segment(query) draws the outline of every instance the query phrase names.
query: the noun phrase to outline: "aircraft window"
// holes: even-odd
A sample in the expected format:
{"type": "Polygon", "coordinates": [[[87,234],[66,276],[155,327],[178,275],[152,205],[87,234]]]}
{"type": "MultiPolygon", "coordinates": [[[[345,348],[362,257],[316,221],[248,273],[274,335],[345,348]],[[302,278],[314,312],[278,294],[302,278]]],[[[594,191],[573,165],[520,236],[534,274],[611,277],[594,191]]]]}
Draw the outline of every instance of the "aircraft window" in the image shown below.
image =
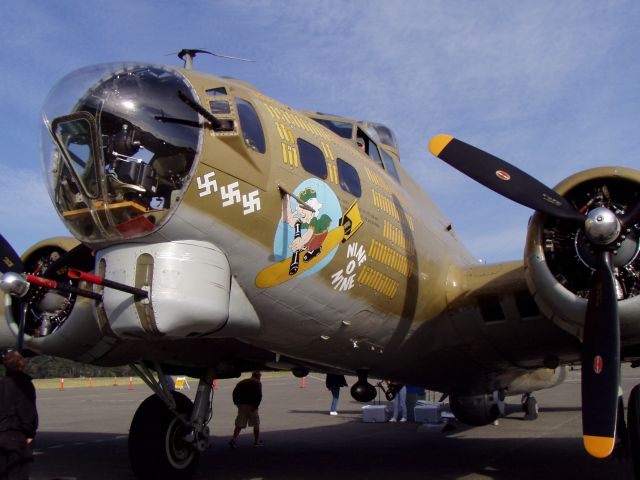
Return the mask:
{"type": "Polygon", "coordinates": [[[217,87],[219,88],[215,88],[206,90],[207,95],[210,96],[226,96],[227,94],[225,87],[217,87]]]}
{"type": "Polygon", "coordinates": [[[214,100],[209,102],[210,107],[212,114],[231,114],[231,108],[229,102],[225,100],[214,100]]]}
{"type": "Polygon", "coordinates": [[[368,123],[369,127],[375,131],[379,140],[381,144],[387,145],[393,148],[397,151],[399,151],[396,138],[393,132],[389,128],[384,125],[377,123],[368,123]]]}
{"type": "Polygon", "coordinates": [[[366,133],[358,127],[357,136],[356,142],[357,144],[357,148],[365,153],[376,163],[382,168],[384,169],[384,166],[376,145],[366,133]]]}
{"type": "Polygon", "coordinates": [[[373,141],[369,140],[368,139],[367,152],[368,154],[372,160],[380,166],[380,167],[384,169],[384,166],[378,150],[377,146],[373,141]]]}
{"type": "Polygon", "coordinates": [[[384,163],[385,170],[399,182],[400,180],[392,158],[384,149],[381,149],[383,163],[384,163]]]}
{"type": "Polygon", "coordinates": [[[326,179],[328,175],[328,171],[326,161],[324,155],[320,149],[314,145],[300,138],[298,138],[297,142],[301,164],[306,171],[322,179],[326,179]]]}
{"type": "Polygon", "coordinates": [[[99,193],[96,166],[94,160],[94,144],[93,140],[94,136],[92,126],[91,115],[82,112],[57,119],[53,124],[54,132],[60,143],[66,151],[70,160],[71,165],[87,194],[91,198],[97,198],[99,193]]]}
{"type": "Polygon", "coordinates": [[[361,197],[361,185],[358,173],[356,169],[353,166],[339,158],[338,157],[337,162],[338,175],[341,188],[357,197],[361,197]]]}
{"type": "Polygon", "coordinates": [[[540,312],[536,304],[531,295],[528,291],[523,291],[519,292],[515,292],[514,296],[518,312],[522,318],[529,318],[536,317],[540,316],[540,312]]]}
{"type": "Polygon", "coordinates": [[[352,138],[353,126],[351,123],[341,121],[324,119],[316,118],[311,118],[314,120],[324,126],[328,128],[332,131],[338,135],[343,138],[350,139],[352,138]]]}
{"type": "Polygon", "coordinates": [[[486,296],[478,298],[478,303],[483,320],[487,323],[498,321],[505,320],[504,313],[501,306],[499,297],[495,296],[486,296]]]}
{"type": "Polygon", "coordinates": [[[246,145],[253,150],[263,154],[266,151],[265,138],[259,118],[253,106],[248,102],[240,98],[236,98],[237,108],[244,139],[246,145]]]}

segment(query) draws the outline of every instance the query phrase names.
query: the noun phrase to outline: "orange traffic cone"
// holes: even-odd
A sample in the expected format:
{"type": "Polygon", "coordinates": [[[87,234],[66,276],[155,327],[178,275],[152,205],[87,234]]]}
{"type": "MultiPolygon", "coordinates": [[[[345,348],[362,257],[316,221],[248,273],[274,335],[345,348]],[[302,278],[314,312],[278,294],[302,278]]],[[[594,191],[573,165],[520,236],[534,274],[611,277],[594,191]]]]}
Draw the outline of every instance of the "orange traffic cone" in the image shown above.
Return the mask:
{"type": "Polygon", "coordinates": [[[60,381],[60,391],[63,391],[64,389],[64,378],[61,378],[60,381]]]}

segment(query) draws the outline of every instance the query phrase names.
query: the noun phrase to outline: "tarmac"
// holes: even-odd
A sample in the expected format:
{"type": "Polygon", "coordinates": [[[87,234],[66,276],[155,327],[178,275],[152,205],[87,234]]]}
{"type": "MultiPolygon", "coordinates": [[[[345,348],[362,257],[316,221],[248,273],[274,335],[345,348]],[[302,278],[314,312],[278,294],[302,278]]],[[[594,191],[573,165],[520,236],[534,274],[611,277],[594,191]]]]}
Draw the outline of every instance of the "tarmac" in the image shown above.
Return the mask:
{"type": "MultiPolygon", "coordinates": [[[[327,415],[331,397],[324,385],[324,376],[312,374],[307,378],[303,389],[301,380],[285,373],[264,373],[263,378],[263,401],[260,410],[263,447],[254,447],[251,429],[244,430],[239,439],[239,448],[232,450],[228,446],[236,411],[231,399],[231,392],[237,380],[218,380],[214,396],[211,448],[202,454],[194,479],[243,480],[328,479],[404,480],[409,479],[545,479],[632,479],[630,463],[616,459],[595,460],[589,457],[582,448],[579,372],[570,372],[568,380],[561,385],[535,394],[540,407],[539,419],[524,422],[518,397],[511,397],[507,416],[499,420],[498,425],[470,428],[458,423],[447,433],[439,426],[411,423],[363,423],[361,404],[351,399],[347,389],[342,389],[338,416],[327,415]]],[[[129,465],[127,439],[130,423],[138,404],[151,393],[145,385],[123,385],[109,387],[92,387],[38,390],[40,428],[35,441],[35,461],[31,476],[33,480],[88,480],[135,479],[129,465]]],[[[640,373],[625,367],[623,371],[623,389],[628,393],[640,380],[640,373]]],[[[193,384],[184,393],[193,399],[197,385],[193,384]]]]}

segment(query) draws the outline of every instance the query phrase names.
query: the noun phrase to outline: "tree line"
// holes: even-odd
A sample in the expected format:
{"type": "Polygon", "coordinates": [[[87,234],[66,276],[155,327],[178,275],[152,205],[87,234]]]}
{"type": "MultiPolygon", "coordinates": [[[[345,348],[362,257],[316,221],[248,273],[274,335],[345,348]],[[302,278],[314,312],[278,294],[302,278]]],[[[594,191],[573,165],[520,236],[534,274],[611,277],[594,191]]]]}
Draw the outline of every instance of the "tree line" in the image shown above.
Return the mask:
{"type": "MultiPolygon", "coordinates": [[[[26,359],[25,373],[34,378],[50,378],[105,377],[111,377],[115,376],[120,377],[134,376],[134,373],[128,365],[116,367],[102,367],[76,362],[66,359],[45,355],[40,355],[26,359]]],[[[4,376],[4,367],[0,366],[4,376]]]]}

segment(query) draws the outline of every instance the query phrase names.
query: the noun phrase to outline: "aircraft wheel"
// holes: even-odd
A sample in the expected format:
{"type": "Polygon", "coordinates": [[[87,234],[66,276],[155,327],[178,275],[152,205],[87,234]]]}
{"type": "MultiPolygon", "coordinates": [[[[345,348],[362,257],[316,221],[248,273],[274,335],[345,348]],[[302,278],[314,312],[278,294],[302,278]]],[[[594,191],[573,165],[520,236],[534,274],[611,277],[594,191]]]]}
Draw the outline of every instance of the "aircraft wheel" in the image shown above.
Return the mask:
{"type": "Polygon", "coordinates": [[[523,409],[525,414],[524,419],[530,421],[538,419],[539,407],[537,401],[534,396],[529,396],[523,403],[523,409]]]}
{"type": "MultiPolygon", "coordinates": [[[[196,467],[199,457],[199,453],[193,444],[184,440],[185,435],[189,433],[189,429],[179,420],[169,410],[157,395],[152,395],[142,402],[135,414],[131,424],[129,436],[129,455],[132,468],[137,478],[141,480],[152,479],[165,480],[185,480],[191,477],[196,467]]],[[[190,415],[193,407],[192,401],[179,392],[172,392],[179,412],[190,415]]]]}
{"type": "Polygon", "coordinates": [[[631,391],[628,401],[628,407],[627,426],[629,438],[629,443],[634,475],[633,479],[640,480],[640,385],[636,385],[631,391]]]}

